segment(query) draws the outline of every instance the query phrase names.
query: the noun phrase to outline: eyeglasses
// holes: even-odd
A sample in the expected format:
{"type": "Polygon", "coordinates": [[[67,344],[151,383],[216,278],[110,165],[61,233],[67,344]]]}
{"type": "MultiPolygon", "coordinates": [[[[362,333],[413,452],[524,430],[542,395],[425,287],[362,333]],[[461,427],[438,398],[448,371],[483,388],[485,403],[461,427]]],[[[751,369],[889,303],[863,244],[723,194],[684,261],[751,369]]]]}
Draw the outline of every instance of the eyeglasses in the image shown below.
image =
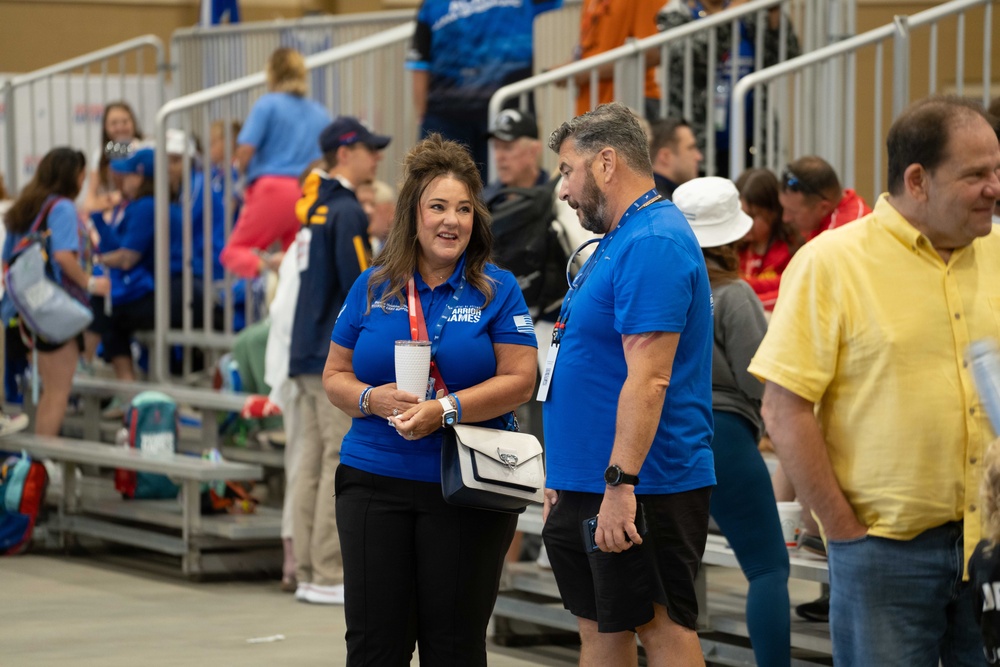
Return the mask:
{"type": "Polygon", "coordinates": [[[799,178],[787,165],[781,175],[781,181],[783,189],[793,192],[800,192],[804,194],[812,194],[822,197],[822,194],[799,178]]]}

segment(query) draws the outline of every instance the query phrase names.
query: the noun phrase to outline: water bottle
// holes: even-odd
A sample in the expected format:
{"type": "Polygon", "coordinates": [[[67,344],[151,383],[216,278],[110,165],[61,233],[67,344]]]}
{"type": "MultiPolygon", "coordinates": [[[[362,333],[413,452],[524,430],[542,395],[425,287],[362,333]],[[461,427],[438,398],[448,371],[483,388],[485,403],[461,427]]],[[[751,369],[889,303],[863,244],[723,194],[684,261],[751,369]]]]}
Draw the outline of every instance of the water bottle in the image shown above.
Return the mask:
{"type": "Polygon", "coordinates": [[[967,351],[967,355],[976,387],[993,428],[994,434],[1000,435],[1000,351],[996,340],[988,338],[975,341],[971,343],[967,351]]]}

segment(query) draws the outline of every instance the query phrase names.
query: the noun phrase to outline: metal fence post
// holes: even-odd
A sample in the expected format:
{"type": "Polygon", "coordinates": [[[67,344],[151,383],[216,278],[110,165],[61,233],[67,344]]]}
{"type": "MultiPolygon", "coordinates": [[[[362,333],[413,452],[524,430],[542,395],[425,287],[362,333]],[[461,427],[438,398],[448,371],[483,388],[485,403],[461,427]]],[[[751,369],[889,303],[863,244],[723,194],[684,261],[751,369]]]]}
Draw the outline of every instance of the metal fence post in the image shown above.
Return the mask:
{"type": "Polygon", "coordinates": [[[910,38],[909,17],[904,15],[896,15],[893,20],[895,28],[893,51],[893,118],[897,117],[909,103],[909,42],[910,38]]]}

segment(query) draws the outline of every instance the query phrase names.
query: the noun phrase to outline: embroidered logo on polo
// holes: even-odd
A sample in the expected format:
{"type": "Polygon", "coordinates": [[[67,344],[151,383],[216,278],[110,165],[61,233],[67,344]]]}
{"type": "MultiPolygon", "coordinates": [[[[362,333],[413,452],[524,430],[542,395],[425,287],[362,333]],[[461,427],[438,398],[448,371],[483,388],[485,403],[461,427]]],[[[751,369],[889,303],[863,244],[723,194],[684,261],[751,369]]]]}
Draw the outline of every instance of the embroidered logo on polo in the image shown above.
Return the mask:
{"type": "Polygon", "coordinates": [[[376,299],[372,305],[372,309],[380,309],[387,313],[398,312],[408,312],[408,307],[395,301],[385,302],[381,299],[376,299]]]}
{"type": "Polygon", "coordinates": [[[482,317],[481,308],[474,306],[456,306],[453,310],[447,322],[455,322],[478,323],[482,317]]]}

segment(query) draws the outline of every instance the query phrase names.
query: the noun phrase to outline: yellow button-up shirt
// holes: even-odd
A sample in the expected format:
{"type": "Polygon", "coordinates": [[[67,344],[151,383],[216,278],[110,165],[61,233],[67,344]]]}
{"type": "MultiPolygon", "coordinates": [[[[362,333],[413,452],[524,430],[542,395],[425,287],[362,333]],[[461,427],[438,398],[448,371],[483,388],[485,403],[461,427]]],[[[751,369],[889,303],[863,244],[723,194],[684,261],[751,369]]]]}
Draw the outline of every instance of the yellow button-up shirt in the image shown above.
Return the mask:
{"type": "Polygon", "coordinates": [[[766,336],[748,368],[756,377],[773,382],[814,403],[835,475],[854,511],[871,535],[905,540],[944,523],[968,518],[963,527],[966,563],[981,536],[981,523],[978,496],[982,457],[993,436],[964,357],[969,342],[986,337],[1000,338],[1000,229],[953,253],[945,264],[928,239],[905,220],[882,195],[872,214],[854,223],[826,233],[802,247],[784,272],[779,298],[766,336]]]}

